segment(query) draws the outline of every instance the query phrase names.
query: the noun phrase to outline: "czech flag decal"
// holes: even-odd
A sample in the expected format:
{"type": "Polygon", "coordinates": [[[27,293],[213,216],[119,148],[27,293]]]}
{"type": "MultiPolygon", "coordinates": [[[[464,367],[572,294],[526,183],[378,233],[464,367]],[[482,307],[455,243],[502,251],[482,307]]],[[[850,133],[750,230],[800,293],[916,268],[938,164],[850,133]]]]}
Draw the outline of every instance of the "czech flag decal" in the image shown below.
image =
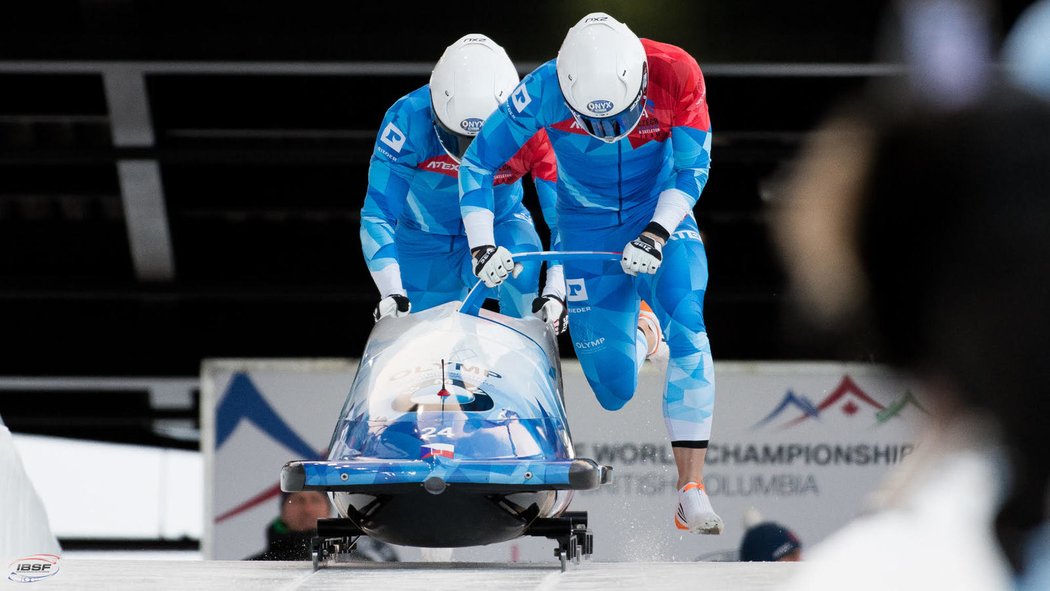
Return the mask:
{"type": "Polygon", "coordinates": [[[421,446],[420,452],[421,454],[421,459],[425,459],[433,457],[443,457],[451,459],[454,458],[454,447],[452,444],[440,443],[426,443],[421,446]]]}

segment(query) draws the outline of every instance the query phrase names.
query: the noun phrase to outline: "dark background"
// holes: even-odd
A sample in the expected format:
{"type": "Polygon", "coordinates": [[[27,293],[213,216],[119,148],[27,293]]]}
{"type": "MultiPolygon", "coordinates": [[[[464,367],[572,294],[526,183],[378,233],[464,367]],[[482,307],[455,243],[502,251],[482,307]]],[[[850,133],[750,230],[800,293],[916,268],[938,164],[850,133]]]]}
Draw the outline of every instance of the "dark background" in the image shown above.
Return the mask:
{"type": "MultiPolygon", "coordinates": [[[[377,296],[361,256],[358,229],[369,154],[382,113],[395,99],[425,83],[427,75],[147,73],[145,81],[156,141],[152,147],[114,148],[102,76],[94,73],[42,73],[0,71],[0,334],[5,345],[0,361],[0,376],[195,376],[205,357],[356,356],[372,327],[371,310],[377,296]],[[116,165],[118,159],[159,161],[176,272],[170,281],[139,280],[132,261],[116,165]]],[[[629,24],[638,35],[681,45],[705,68],[715,135],[711,178],[696,211],[711,263],[705,314],[716,359],[841,359],[841,352],[808,339],[798,323],[770,237],[770,179],[793,155],[828,107],[871,82],[873,72],[860,68],[829,74],[811,67],[805,76],[745,69],[756,64],[848,65],[887,61],[880,52],[886,2],[721,1],[408,3],[227,1],[202,3],[160,0],[44,0],[0,6],[0,62],[324,62],[434,63],[446,46],[467,32],[485,32],[505,47],[522,70],[554,57],[566,30],[588,11],[605,10],[629,24]]],[[[1007,31],[1026,2],[1003,2],[992,10],[996,30],[1007,31]]]]}

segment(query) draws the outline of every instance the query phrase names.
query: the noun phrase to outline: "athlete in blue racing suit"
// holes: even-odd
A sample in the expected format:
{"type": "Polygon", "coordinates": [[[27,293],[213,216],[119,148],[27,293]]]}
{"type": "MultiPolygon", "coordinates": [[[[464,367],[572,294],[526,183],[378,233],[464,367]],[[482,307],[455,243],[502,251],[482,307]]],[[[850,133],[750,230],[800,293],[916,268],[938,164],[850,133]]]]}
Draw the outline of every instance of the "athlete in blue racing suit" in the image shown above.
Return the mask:
{"type": "MultiPolygon", "coordinates": [[[[459,165],[452,153],[458,140],[464,150],[471,137],[446,129],[436,117],[429,83],[398,100],[388,111],[383,119],[370,163],[368,188],[361,214],[361,240],[366,263],[380,292],[381,302],[376,311],[377,320],[386,313],[407,313],[409,301],[413,311],[419,311],[462,298],[476,281],[460,213],[457,182],[459,165]],[[391,298],[400,298],[399,307],[380,308],[391,298]]],[[[542,132],[523,145],[494,176],[494,189],[500,204],[494,215],[495,235],[512,252],[542,250],[529,210],[522,205],[523,190],[521,176],[531,171],[545,218],[551,228],[556,228],[555,199],[556,164],[546,134],[542,132]]],[[[537,263],[524,264],[520,273],[499,287],[500,311],[518,318],[534,310],[539,270],[537,263]]],[[[563,297],[564,290],[560,267],[549,267],[545,295],[563,297]]],[[[449,48],[466,47],[469,52],[497,45],[482,36],[468,35],[449,48]]],[[[518,80],[511,68],[512,79],[508,92],[518,80]]]]}
{"type": "Polygon", "coordinates": [[[694,59],[678,47],[638,38],[623,25],[603,13],[594,13],[571,30],[558,56],[529,74],[486,123],[465,154],[460,172],[461,207],[472,248],[501,243],[485,223],[490,211],[501,209],[500,195],[493,192],[493,173],[537,131],[546,130],[558,160],[557,211],[559,232],[564,250],[624,251],[622,264],[565,262],[570,332],[578,358],[600,404],[609,411],[621,408],[633,397],[646,348],[637,329],[640,299],[650,303],[665,333],[670,352],[663,409],[679,472],[680,504],[674,520],[677,528],[695,533],[720,533],[723,524],[711,508],[702,485],[702,468],[711,429],[715,390],[713,363],[702,313],[708,274],[705,252],[692,211],[708,178],[711,136],[702,72],[694,59]],[[595,98],[573,109],[563,89],[587,78],[588,70],[558,72],[580,53],[579,63],[600,64],[607,55],[617,60],[608,93],[625,86],[627,58],[617,56],[617,42],[637,54],[640,81],[616,117],[584,116],[584,108],[596,113],[613,111],[615,101],[595,98]],[[610,47],[591,46],[602,35],[611,38],[610,47]]]}

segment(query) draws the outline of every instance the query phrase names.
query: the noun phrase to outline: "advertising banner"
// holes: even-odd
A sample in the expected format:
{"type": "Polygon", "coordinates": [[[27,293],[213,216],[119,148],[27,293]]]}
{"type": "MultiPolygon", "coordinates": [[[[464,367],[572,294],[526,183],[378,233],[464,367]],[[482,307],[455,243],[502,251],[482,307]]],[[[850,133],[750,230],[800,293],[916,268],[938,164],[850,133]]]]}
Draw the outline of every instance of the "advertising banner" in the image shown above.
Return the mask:
{"type": "MultiPolygon", "coordinates": [[[[861,512],[885,475],[914,451],[916,436],[928,414],[919,391],[876,366],[856,364],[716,362],[717,397],[712,438],[708,452],[704,483],[727,527],[722,536],[696,536],[677,532],[672,519],[676,503],[676,470],[662,415],[663,377],[647,364],[643,369],[634,399],[618,412],[605,411],[597,403],[576,361],[565,361],[563,369],[567,413],[577,454],[614,467],[614,482],[597,490],[577,494],[570,509],[587,511],[595,538],[595,560],[685,560],[730,558],[744,532],[743,516],[750,508],[792,529],[806,546],[817,542],[861,512]]],[[[205,528],[204,553],[206,558],[239,559],[260,551],[265,544],[264,529],[277,516],[279,468],[288,460],[324,456],[344,397],[354,377],[354,361],[210,361],[202,368],[202,406],[209,522],[205,528]]],[[[501,544],[455,550],[457,561],[554,561],[552,540],[524,538],[501,544]]],[[[420,560],[419,549],[397,548],[402,560],[420,560]]]]}

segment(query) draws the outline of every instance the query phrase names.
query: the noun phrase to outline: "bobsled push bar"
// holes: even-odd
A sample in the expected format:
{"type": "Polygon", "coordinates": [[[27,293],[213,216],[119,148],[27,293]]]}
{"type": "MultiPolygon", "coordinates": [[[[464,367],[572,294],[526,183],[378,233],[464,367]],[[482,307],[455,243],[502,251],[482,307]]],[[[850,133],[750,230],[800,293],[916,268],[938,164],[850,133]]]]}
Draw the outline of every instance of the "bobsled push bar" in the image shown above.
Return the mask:
{"type": "MultiPolygon", "coordinates": [[[[567,251],[563,252],[551,251],[539,251],[514,254],[513,257],[516,263],[535,261],[562,261],[566,260],[579,261],[618,261],[623,253],[617,252],[583,251],[567,251]]],[[[486,299],[493,290],[485,286],[483,282],[479,280],[468,294],[460,308],[461,313],[477,316],[486,299]]]]}

